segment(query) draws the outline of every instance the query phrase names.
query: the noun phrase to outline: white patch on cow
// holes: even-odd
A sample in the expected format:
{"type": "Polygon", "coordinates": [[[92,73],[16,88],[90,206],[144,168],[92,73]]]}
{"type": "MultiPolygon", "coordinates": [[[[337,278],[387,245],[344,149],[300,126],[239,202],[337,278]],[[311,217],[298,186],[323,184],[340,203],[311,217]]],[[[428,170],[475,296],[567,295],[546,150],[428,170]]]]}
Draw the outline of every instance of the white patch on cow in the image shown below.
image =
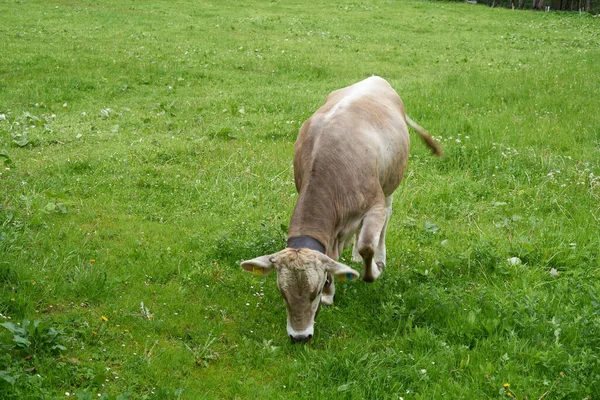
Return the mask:
{"type": "Polygon", "coordinates": [[[379,85],[383,82],[387,83],[384,79],[377,76],[373,76],[351,86],[348,90],[347,94],[337,103],[333,106],[325,116],[325,120],[329,120],[339,111],[350,106],[354,102],[367,94],[372,94],[374,90],[373,87],[379,85]]]}

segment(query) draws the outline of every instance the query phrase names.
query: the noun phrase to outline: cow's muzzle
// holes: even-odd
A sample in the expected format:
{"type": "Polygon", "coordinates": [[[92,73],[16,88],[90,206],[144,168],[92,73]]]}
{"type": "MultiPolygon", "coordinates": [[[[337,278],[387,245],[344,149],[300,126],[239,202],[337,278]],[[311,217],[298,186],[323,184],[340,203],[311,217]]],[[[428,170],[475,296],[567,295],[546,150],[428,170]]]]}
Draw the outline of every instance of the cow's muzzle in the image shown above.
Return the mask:
{"type": "Polygon", "coordinates": [[[303,343],[307,342],[311,339],[313,335],[311,334],[303,334],[293,335],[291,334],[289,335],[292,343],[303,343]]]}

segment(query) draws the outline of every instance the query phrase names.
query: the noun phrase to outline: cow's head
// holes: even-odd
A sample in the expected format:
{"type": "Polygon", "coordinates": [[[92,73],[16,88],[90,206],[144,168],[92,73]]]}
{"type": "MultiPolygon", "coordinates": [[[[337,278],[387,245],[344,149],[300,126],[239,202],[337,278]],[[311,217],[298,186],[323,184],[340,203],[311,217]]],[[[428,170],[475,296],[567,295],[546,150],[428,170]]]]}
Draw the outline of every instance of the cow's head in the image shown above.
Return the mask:
{"type": "Polygon", "coordinates": [[[277,253],[256,258],[240,263],[243,269],[254,274],[265,275],[276,269],[278,288],[285,302],[287,314],[287,332],[293,342],[306,342],[313,336],[315,318],[320,305],[323,289],[326,283],[328,273],[332,275],[351,279],[359,276],[358,272],[349,267],[334,260],[320,252],[308,249],[297,249],[287,248],[277,253]]]}

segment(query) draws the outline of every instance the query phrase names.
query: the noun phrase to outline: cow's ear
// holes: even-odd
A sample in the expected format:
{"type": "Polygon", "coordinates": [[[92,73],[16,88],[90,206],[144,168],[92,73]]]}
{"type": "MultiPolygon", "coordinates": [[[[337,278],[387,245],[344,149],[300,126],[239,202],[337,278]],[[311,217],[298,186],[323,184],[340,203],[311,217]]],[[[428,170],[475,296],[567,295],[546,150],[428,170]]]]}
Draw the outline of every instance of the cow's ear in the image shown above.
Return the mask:
{"type": "Polygon", "coordinates": [[[274,266],[273,263],[273,255],[267,255],[259,257],[250,260],[244,261],[240,264],[243,269],[256,275],[266,275],[272,272],[274,266]]]}
{"type": "Polygon", "coordinates": [[[325,265],[325,270],[335,276],[337,280],[343,281],[350,280],[357,278],[361,275],[358,272],[344,264],[338,262],[332,259],[325,255],[321,256],[323,264],[325,265]]]}

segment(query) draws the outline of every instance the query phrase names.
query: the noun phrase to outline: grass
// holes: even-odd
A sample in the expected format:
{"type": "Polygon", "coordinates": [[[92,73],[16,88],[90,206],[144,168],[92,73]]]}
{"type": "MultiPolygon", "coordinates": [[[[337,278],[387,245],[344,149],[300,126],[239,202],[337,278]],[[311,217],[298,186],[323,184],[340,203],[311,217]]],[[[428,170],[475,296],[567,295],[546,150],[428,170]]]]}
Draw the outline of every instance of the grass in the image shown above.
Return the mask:
{"type": "MultiPolygon", "coordinates": [[[[246,2],[242,3],[83,1],[1,1],[0,54],[0,270],[0,390],[3,398],[369,398],[435,399],[452,398],[583,399],[600,395],[600,113],[600,21],[589,15],[511,11],[453,3],[412,1],[246,2]],[[336,305],[321,311],[312,343],[292,346],[285,334],[285,312],[272,275],[261,279],[242,272],[239,261],[282,249],[296,197],[292,171],[293,144],[298,128],[330,92],[373,74],[387,78],[403,97],[409,114],[442,142],[447,157],[435,160],[415,137],[408,173],[397,194],[388,233],[388,269],[374,285],[359,281],[339,285],[336,305]]],[[[341,259],[350,264],[349,251],[341,259]]]]}

